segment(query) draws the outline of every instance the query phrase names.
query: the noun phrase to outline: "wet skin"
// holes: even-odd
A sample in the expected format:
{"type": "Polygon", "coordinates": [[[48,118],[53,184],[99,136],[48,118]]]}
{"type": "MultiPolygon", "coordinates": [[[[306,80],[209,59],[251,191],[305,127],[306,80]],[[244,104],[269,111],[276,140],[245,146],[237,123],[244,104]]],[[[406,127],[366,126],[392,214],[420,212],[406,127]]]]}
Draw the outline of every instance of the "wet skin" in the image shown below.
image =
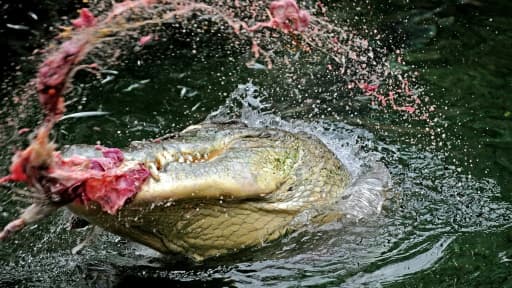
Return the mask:
{"type": "MultiPolygon", "coordinates": [[[[342,213],[336,206],[351,179],[349,173],[333,153],[316,137],[303,133],[296,134],[276,129],[250,128],[240,124],[205,124],[190,126],[182,132],[157,142],[135,142],[124,151],[126,160],[123,165],[132,165],[142,162],[150,169],[152,177],[144,183],[140,192],[115,215],[110,215],[94,205],[85,206],[76,201],[67,206],[72,212],[109,231],[128,238],[164,253],[181,253],[196,261],[264,243],[275,239],[289,231],[298,229],[311,223],[322,224],[341,217],[342,213]]],[[[98,153],[94,147],[79,145],[68,148],[66,153],[92,156],[98,153]]]]}

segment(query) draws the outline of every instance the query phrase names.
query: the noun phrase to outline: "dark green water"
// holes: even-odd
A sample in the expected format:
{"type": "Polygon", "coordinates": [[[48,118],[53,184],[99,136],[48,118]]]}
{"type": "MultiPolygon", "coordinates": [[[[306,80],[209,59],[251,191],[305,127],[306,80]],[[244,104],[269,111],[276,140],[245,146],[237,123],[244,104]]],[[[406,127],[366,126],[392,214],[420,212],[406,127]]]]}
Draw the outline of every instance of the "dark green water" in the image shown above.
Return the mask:
{"type": "MultiPolygon", "coordinates": [[[[150,47],[129,57],[112,80],[103,84],[82,74],[78,75],[77,88],[72,95],[80,100],[68,106],[71,112],[99,110],[112,112],[106,117],[68,119],[59,125],[55,138],[61,144],[101,142],[106,145],[119,146],[134,140],[158,136],[201,121],[207,117],[238,117],[256,126],[263,125],[310,132],[322,138],[356,175],[372,160],[383,160],[391,171],[395,194],[378,217],[354,223],[335,223],[321,228],[298,232],[259,248],[196,264],[174,257],[163,258],[152,251],[103,232],[78,255],[72,255],[69,250],[85,237],[87,231],[67,231],[68,215],[64,212],[20,233],[0,247],[0,287],[121,287],[129,285],[151,285],[185,287],[259,287],[263,286],[286,287],[512,287],[512,152],[512,53],[509,48],[512,37],[512,18],[508,17],[512,5],[505,1],[393,1],[384,4],[340,3],[333,10],[340,22],[359,29],[365,26],[380,30],[383,45],[393,49],[405,47],[406,69],[418,69],[422,94],[436,109],[429,114],[432,124],[390,111],[369,109],[365,103],[347,102],[335,80],[315,73],[323,68],[298,63],[306,68],[278,67],[270,71],[249,69],[244,67],[245,56],[226,46],[224,41],[205,36],[205,41],[189,41],[184,37],[150,47]],[[135,83],[141,84],[138,88],[127,89],[135,83]]],[[[7,187],[0,197],[0,226],[5,225],[25,203],[11,200],[7,187]]],[[[33,126],[39,114],[27,108],[29,115],[21,124],[33,126]]],[[[7,166],[11,151],[4,150],[0,156],[2,168],[7,166]]],[[[17,113],[9,107],[1,111],[4,117],[11,117],[17,113]]],[[[9,138],[11,131],[6,128],[1,140],[9,138]]]]}

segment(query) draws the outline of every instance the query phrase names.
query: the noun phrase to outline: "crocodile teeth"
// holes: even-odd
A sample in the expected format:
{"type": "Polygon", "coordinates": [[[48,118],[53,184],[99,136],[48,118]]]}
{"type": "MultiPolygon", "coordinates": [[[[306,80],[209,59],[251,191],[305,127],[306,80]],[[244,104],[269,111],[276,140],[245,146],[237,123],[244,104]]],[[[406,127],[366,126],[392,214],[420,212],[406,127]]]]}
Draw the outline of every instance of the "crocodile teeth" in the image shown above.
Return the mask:
{"type": "Polygon", "coordinates": [[[155,181],[160,181],[160,178],[157,167],[156,167],[155,163],[150,163],[147,165],[151,176],[155,181]]]}
{"type": "Polygon", "coordinates": [[[178,157],[178,162],[180,163],[184,163],[185,161],[184,157],[181,155],[178,157]]]}
{"type": "Polygon", "coordinates": [[[159,155],[158,154],[155,158],[155,162],[157,170],[158,169],[162,169],[165,164],[165,158],[163,156],[159,155]]]}
{"type": "Polygon", "coordinates": [[[193,157],[190,155],[185,155],[185,160],[186,158],[187,163],[189,163],[193,161],[193,157]]]}
{"type": "Polygon", "coordinates": [[[158,153],[155,158],[155,162],[157,162],[157,167],[160,168],[164,167],[167,163],[175,162],[177,159],[176,152],[171,150],[172,151],[163,151],[162,153],[158,153]]]}

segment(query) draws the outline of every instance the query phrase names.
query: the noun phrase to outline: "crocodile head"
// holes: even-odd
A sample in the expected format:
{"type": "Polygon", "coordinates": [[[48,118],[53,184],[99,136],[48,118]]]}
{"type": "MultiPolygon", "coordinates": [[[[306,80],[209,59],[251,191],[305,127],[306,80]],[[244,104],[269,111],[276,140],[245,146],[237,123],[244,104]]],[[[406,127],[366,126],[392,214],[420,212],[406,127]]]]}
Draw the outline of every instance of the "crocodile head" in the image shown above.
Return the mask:
{"type": "MultiPolygon", "coordinates": [[[[252,246],[275,239],[288,231],[312,222],[323,223],[339,216],[339,212],[331,208],[340,198],[350,179],[348,172],[336,157],[319,139],[307,134],[296,134],[275,129],[249,128],[242,125],[202,124],[189,127],[182,132],[154,142],[134,142],[124,153],[124,165],[128,166],[143,162],[152,175],[142,185],[138,193],[114,215],[102,211],[101,207],[92,203],[85,204],[78,200],[67,206],[72,212],[107,230],[146,245],[164,253],[178,252],[198,260],[252,246]]],[[[98,151],[88,145],[69,146],[66,153],[72,155],[94,156],[98,151]]]]}

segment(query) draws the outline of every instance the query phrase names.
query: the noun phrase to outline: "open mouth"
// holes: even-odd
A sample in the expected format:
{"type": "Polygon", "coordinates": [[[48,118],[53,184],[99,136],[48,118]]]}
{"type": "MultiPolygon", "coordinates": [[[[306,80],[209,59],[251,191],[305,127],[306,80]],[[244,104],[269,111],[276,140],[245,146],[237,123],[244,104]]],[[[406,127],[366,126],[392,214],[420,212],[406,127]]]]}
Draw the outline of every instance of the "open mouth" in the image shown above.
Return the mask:
{"type": "Polygon", "coordinates": [[[192,150],[185,150],[177,148],[173,148],[165,147],[164,150],[156,154],[154,163],[155,163],[157,169],[162,170],[167,164],[175,162],[191,164],[189,163],[197,163],[210,161],[224,153],[226,149],[219,148],[207,149],[208,150],[203,149],[194,151],[192,150]]]}

